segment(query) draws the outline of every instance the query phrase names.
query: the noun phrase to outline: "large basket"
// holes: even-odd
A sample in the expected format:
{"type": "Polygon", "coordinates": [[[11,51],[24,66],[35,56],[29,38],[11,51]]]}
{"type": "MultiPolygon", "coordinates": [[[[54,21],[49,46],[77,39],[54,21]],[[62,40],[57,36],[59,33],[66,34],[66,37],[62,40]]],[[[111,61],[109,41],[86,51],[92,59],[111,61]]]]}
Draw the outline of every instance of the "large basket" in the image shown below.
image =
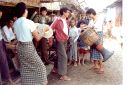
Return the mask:
{"type": "Polygon", "coordinates": [[[39,32],[39,35],[43,37],[48,39],[49,38],[53,36],[53,31],[51,27],[49,25],[36,23],[38,34],[39,32]],[[47,32],[46,30],[47,28],[47,32]]]}
{"type": "Polygon", "coordinates": [[[90,28],[86,28],[88,29],[83,29],[85,30],[81,33],[80,37],[83,41],[83,42],[89,46],[91,46],[99,40],[99,37],[94,29],[90,28]]]}

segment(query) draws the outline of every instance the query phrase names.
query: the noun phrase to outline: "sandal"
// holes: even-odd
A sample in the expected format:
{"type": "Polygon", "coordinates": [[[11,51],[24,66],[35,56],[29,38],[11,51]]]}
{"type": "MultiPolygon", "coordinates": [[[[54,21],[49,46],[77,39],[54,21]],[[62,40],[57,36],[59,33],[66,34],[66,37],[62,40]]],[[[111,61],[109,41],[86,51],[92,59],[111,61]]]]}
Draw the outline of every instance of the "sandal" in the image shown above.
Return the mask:
{"type": "Polygon", "coordinates": [[[104,72],[105,71],[101,68],[100,67],[99,71],[95,72],[98,74],[103,74],[104,72]]]}
{"type": "Polygon", "coordinates": [[[51,72],[57,74],[57,72],[58,74],[57,69],[53,68],[51,72]]]}
{"type": "Polygon", "coordinates": [[[88,70],[98,70],[100,68],[98,67],[92,66],[94,67],[92,67],[88,70]]]}
{"type": "Polygon", "coordinates": [[[62,76],[61,75],[60,80],[69,81],[72,79],[67,76],[62,76]]]}
{"type": "Polygon", "coordinates": [[[74,63],[75,68],[77,65],[77,63],[74,63]]]}
{"type": "Polygon", "coordinates": [[[103,71],[97,71],[97,74],[103,74],[105,72],[103,71]]]}

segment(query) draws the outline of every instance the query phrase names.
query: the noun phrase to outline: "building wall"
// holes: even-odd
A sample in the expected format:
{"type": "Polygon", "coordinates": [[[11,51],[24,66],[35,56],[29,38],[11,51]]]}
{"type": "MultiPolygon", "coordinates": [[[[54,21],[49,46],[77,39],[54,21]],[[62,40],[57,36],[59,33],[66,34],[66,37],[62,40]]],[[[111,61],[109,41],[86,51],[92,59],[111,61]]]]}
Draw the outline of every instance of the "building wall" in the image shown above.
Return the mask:
{"type": "Polygon", "coordinates": [[[122,2],[118,2],[118,3],[110,5],[109,9],[108,7],[107,9],[106,18],[107,16],[107,21],[112,20],[113,24],[115,27],[119,27],[122,26],[122,2]]]}
{"type": "Polygon", "coordinates": [[[122,6],[120,5],[118,6],[116,6],[116,17],[115,22],[115,26],[118,27],[122,26],[122,6]]]}

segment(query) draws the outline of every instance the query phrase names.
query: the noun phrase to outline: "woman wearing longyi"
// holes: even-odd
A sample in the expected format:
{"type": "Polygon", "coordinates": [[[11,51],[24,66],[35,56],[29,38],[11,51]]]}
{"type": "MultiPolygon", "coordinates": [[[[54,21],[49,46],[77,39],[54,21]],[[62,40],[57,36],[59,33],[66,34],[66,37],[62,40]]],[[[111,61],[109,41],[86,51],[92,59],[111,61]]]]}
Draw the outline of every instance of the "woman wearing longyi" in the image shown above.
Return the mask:
{"type": "Polygon", "coordinates": [[[18,42],[18,55],[20,60],[21,70],[20,69],[21,73],[21,84],[24,85],[47,85],[47,79],[46,68],[40,58],[33,44],[32,39],[35,38],[38,42],[42,37],[43,36],[39,36],[39,34],[36,29],[36,26],[34,22],[26,18],[28,13],[26,6],[23,2],[21,2],[17,4],[15,8],[17,9],[15,10],[18,18],[14,23],[14,31],[15,31],[18,42]]]}

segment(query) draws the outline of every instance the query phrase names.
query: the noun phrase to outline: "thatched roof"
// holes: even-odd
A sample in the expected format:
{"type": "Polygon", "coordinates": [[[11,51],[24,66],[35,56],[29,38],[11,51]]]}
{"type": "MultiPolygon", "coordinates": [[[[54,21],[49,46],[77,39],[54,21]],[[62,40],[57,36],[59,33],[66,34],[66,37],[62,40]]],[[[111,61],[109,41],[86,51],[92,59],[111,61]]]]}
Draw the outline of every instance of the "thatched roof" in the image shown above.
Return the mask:
{"type": "Polygon", "coordinates": [[[0,5],[5,6],[15,6],[17,3],[22,2],[26,3],[27,6],[32,7],[37,7],[39,5],[40,1],[41,0],[0,0],[0,5]]]}

